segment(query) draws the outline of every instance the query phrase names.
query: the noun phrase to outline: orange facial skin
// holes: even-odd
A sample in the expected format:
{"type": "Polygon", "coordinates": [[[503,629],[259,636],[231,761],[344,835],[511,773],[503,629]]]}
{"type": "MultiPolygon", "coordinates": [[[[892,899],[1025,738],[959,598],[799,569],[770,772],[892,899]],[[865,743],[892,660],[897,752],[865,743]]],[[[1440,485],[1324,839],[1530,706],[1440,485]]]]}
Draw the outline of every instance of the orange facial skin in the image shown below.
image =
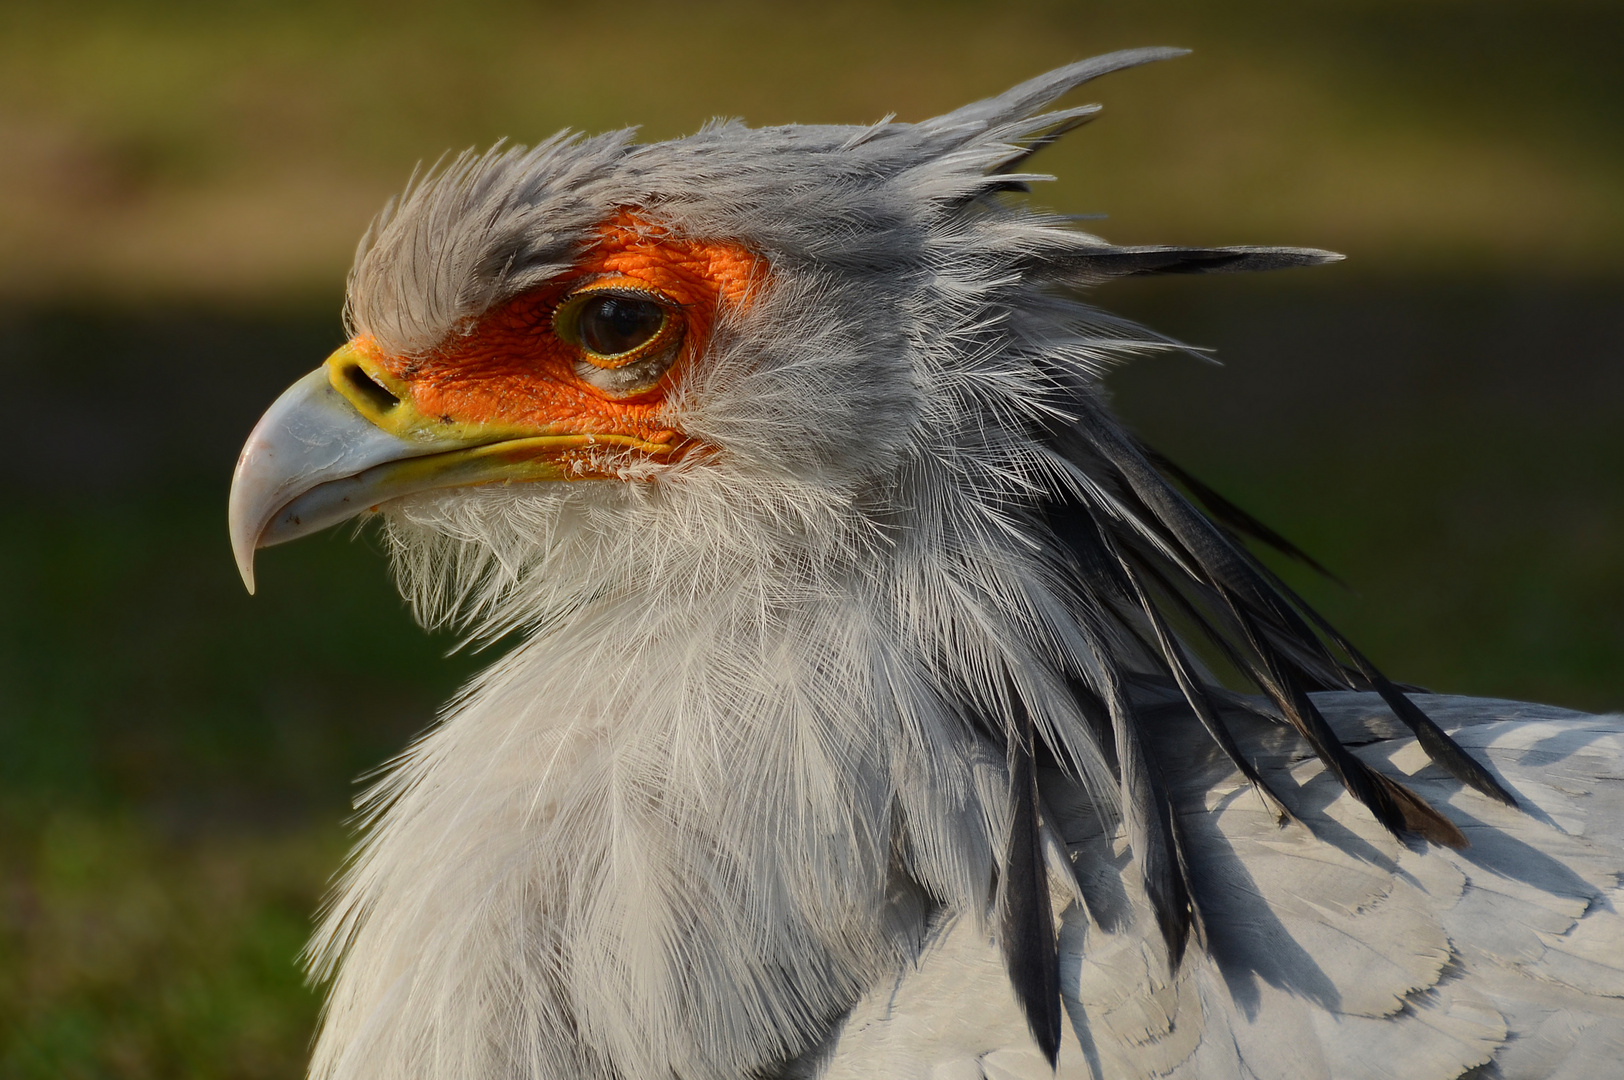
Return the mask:
{"type": "Polygon", "coordinates": [[[434,352],[417,358],[384,355],[370,338],[358,337],[351,345],[407,391],[421,415],[518,434],[619,436],[678,449],[683,440],[666,419],[667,396],[696,357],[703,355],[721,306],[746,306],[752,286],[765,277],[765,261],[737,244],[681,239],[625,209],[599,228],[596,240],[569,274],[513,299],[484,317],[470,334],[453,339],[434,352]],[[654,386],[631,397],[614,397],[581,379],[575,371],[582,349],[554,333],[553,310],[576,289],[616,285],[656,294],[675,307],[672,317],[681,321],[683,338],[676,361],[654,386]]]}

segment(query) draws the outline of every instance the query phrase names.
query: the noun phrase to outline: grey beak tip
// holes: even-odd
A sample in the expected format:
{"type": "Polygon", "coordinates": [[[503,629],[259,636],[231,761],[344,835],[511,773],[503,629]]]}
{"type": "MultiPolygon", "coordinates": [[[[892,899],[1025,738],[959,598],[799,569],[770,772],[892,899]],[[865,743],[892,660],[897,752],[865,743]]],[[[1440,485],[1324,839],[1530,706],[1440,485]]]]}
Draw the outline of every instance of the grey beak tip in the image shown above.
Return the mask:
{"type": "Polygon", "coordinates": [[[245,550],[234,544],[234,551],[236,566],[248,594],[252,596],[256,593],[256,585],[254,569],[254,562],[255,550],[251,547],[245,550]]]}
{"type": "Polygon", "coordinates": [[[398,481],[388,467],[410,459],[468,446],[464,440],[408,440],[378,426],[333,387],[325,365],[300,378],[274,402],[253,429],[238,460],[228,501],[229,531],[237,568],[250,595],[255,593],[254,555],[257,549],[279,544],[355,517],[368,507],[422,488],[398,481]]]}

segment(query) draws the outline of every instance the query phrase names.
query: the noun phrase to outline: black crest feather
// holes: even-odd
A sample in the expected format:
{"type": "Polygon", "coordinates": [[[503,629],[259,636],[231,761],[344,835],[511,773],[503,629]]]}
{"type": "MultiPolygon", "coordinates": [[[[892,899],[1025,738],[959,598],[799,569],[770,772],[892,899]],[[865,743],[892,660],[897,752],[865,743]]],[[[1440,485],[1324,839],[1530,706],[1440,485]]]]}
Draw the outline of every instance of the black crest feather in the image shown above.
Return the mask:
{"type": "Polygon", "coordinates": [[[1055,425],[1049,440],[1056,451],[1102,487],[1108,507],[1093,497],[1056,498],[1045,509],[1045,522],[1069,555],[1080,592],[1098,607],[1081,618],[1115,620],[1119,638],[1136,641],[1150,669],[1115,671],[1105,690],[1076,683],[1071,688],[1085,717],[1109,717],[1108,748],[1118,766],[1121,804],[1148,895],[1175,966],[1192,931],[1200,935],[1200,917],[1173,809],[1160,788],[1156,745],[1141,733],[1133,688],[1154,685],[1175,691],[1221,749],[1284,821],[1294,817],[1287,803],[1240,750],[1217,703],[1235,698],[1201,667],[1191,649],[1191,635],[1201,639],[1269,700],[1276,718],[1292,726],[1343,787],[1389,830],[1457,848],[1468,844],[1460,829],[1407,787],[1373,769],[1341,742],[1312,701],[1312,690],[1373,689],[1414,733],[1432,760],[1461,781],[1503,802],[1513,803],[1511,795],[1366,658],[1247,549],[1242,538],[1251,538],[1322,570],[1299,548],[1177,466],[1134,440],[1097,403],[1076,402],[1077,422],[1055,425]]]}
{"type": "Polygon", "coordinates": [[[1012,816],[1010,834],[1000,876],[998,929],[1008,974],[1032,1034],[1051,1066],[1056,1063],[1061,1035],[1061,1004],[1055,927],[1043,851],[1035,761],[1036,738],[1032,716],[1011,688],[1010,698],[1016,735],[1009,744],[1009,769],[1012,816]]]}

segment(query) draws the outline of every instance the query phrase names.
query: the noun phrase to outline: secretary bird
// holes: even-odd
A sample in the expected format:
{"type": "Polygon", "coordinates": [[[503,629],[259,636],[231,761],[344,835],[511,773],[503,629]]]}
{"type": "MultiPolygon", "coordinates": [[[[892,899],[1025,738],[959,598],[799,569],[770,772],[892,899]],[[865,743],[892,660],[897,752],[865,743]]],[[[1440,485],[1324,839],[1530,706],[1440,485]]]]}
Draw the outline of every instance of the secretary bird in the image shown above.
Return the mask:
{"type": "Polygon", "coordinates": [[[862,127],[708,125],[691,137],[641,146],[629,131],[465,154],[418,180],[372,224],[348,280],[348,342],[273,404],[243,448],[230,499],[231,542],[250,591],[255,551],[363,514],[380,519],[400,588],[422,623],[519,643],[469,685],[360,799],[365,835],[307,951],[311,973],[331,985],[310,1074],[319,1079],[838,1077],[1546,1078],[1624,1076],[1624,927],[1617,910],[1624,857],[1624,724],[1553,708],[1420,694],[1390,681],[1247,548],[1295,548],[1136,439],[1109,411],[1101,378],[1115,364],[1177,343],[1081,303],[1078,291],[1117,276],[1302,267],[1337,257],[1305,248],[1116,247],[1022,203],[1028,155],[1094,117],[1098,107],[1050,108],[1089,78],[1178,53],[1150,48],[1075,63],[933,120],[862,127]]]}

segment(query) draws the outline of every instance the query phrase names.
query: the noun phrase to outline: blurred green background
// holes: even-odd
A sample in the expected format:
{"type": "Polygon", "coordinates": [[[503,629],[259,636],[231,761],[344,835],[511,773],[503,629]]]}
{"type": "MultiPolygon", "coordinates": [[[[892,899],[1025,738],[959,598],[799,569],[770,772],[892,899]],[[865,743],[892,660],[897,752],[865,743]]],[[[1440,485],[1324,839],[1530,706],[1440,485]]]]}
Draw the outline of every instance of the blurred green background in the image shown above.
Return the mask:
{"type": "Polygon", "coordinates": [[[1068,60],[1129,45],[1186,44],[1194,56],[1110,78],[1080,95],[1106,104],[1105,117],[1038,160],[1063,178],[1034,197],[1065,212],[1110,214],[1095,230],[1118,242],[1303,243],[1347,251],[1345,265],[1271,277],[1123,283],[1100,291],[1099,303],[1218,351],[1223,367],[1170,357],[1143,363],[1116,378],[1120,406],[1150,440],[1301,543],[1353,586],[1293,578],[1395,676],[1443,690],[1541,699],[1594,710],[1624,705],[1624,42],[1624,9],[1615,3],[1390,2],[759,4],[284,3],[222,0],[147,4],[0,4],[0,369],[11,449],[0,466],[0,1077],[297,1077],[318,1007],[294,966],[314,906],[349,842],[343,823],[355,776],[399,749],[478,662],[410,624],[368,536],[324,535],[265,555],[258,598],[243,594],[227,551],[223,504],[237,446],[274,393],[338,344],[343,271],[367,219],[418,163],[467,145],[640,123],[649,139],[686,132],[717,113],[763,123],[924,118],[1068,60]]]}

